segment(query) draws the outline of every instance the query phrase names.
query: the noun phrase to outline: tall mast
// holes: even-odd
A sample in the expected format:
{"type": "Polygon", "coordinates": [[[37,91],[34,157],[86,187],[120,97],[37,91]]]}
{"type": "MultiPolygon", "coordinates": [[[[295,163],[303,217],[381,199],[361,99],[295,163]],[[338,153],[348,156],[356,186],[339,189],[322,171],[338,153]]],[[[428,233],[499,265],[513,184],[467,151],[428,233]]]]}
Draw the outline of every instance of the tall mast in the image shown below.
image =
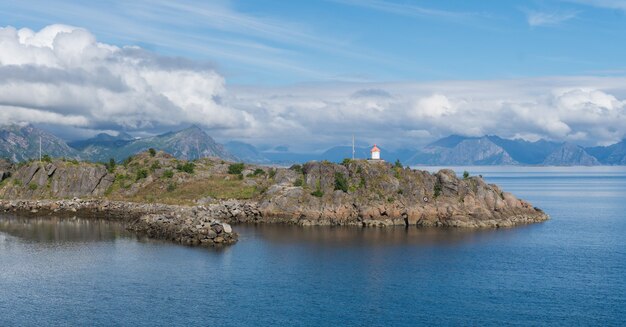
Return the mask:
{"type": "Polygon", "coordinates": [[[356,159],[355,158],[355,138],[353,133],[352,142],[352,160],[356,159]]]}
{"type": "Polygon", "coordinates": [[[39,161],[41,164],[42,160],[42,138],[40,135],[39,142],[40,140],[39,145],[39,161]]]}

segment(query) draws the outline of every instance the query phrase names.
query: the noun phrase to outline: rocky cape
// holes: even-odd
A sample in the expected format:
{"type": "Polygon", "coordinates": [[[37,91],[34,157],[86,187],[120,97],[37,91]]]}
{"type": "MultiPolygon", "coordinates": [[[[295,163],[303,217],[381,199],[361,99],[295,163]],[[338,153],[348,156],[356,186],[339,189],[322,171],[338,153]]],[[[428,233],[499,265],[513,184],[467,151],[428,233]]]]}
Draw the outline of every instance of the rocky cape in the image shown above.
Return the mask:
{"type": "Polygon", "coordinates": [[[214,158],[207,158],[190,162],[179,160],[163,152],[139,154],[121,165],[112,166],[57,160],[46,162],[33,162],[17,165],[6,162],[0,164],[0,199],[11,206],[8,210],[31,213],[35,209],[37,213],[74,210],[82,216],[97,213],[124,218],[134,230],[145,232],[151,236],[194,245],[235,242],[237,236],[217,235],[209,232],[214,223],[283,223],[302,225],[324,225],[495,228],[545,221],[549,217],[539,209],[492,184],[488,184],[479,176],[458,177],[452,170],[441,170],[435,174],[380,161],[346,160],[342,165],[326,162],[311,162],[286,168],[279,168],[233,163],[214,158]]]}

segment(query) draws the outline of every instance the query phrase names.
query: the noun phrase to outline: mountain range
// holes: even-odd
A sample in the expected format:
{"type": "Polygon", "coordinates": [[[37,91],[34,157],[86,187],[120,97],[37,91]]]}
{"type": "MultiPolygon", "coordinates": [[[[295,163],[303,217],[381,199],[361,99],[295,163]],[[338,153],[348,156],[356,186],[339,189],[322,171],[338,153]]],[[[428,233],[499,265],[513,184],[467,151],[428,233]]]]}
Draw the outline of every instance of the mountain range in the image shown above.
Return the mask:
{"type": "MultiPolygon", "coordinates": [[[[189,160],[205,157],[216,157],[231,161],[241,161],[250,163],[287,165],[314,160],[325,160],[336,162],[352,157],[352,146],[335,146],[321,153],[295,153],[282,146],[262,151],[250,144],[233,140],[221,145],[196,125],[182,130],[144,138],[136,138],[126,133],[121,132],[116,135],[101,133],[92,138],[68,143],[49,133],[30,125],[8,125],[0,128],[0,156],[15,162],[38,158],[40,141],[43,154],[55,157],[61,157],[99,162],[107,161],[112,158],[119,162],[130,156],[152,148],[165,151],[178,158],[189,160]]],[[[452,135],[433,142],[418,150],[408,148],[392,150],[379,146],[383,159],[390,161],[398,160],[407,165],[537,165],[559,166],[626,165],[626,139],[610,146],[584,147],[568,142],[558,142],[543,140],[532,142],[520,139],[507,139],[492,135],[477,137],[468,137],[457,135],[452,135]]],[[[370,154],[370,147],[355,147],[355,158],[368,158],[370,154]]]]}

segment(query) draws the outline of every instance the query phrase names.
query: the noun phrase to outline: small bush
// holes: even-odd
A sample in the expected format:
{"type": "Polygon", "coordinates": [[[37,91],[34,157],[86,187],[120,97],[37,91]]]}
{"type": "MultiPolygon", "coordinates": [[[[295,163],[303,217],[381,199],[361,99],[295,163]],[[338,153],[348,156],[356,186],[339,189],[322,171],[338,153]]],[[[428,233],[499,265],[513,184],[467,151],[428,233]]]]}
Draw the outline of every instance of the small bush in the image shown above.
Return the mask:
{"type": "Polygon", "coordinates": [[[299,173],[302,173],[302,166],[298,164],[296,164],[292,165],[289,169],[295,171],[299,173]]]}
{"type": "Polygon", "coordinates": [[[46,154],[44,155],[43,155],[41,160],[44,162],[46,162],[51,163],[52,161],[51,157],[47,154],[46,154]]]}
{"type": "Polygon", "coordinates": [[[17,186],[22,186],[22,181],[18,179],[14,179],[13,182],[14,185],[17,186]]]}
{"type": "Polygon", "coordinates": [[[342,165],[346,166],[350,164],[353,160],[349,158],[344,158],[342,162],[342,165]]]}
{"type": "Polygon", "coordinates": [[[36,190],[38,187],[38,185],[34,183],[30,183],[28,187],[29,187],[30,190],[36,190]]]}
{"type": "Polygon", "coordinates": [[[397,159],[394,164],[395,169],[396,168],[398,168],[402,169],[403,167],[403,166],[399,159],[397,159]]]}
{"type": "Polygon", "coordinates": [[[277,172],[277,170],[275,169],[270,169],[269,173],[269,177],[272,178],[274,178],[277,172]]]}
{"type": "Polygon", "coordinates": [[[167,187],[167,191],[170,192],[174,191],[175,189],[176,191],[177,186],[176,188],[176,184],[172,183],[169,183],[167,187]]]}
{"type": "Polygon", "coordinates": [[[440,183],[441,182],[437,181],[434,186],[434,197],[436,198],[441,195],[442,188],[440,183]]]}
{"type": "Polygon", "coordinates": [[[195,164],[191,162],[188,162],[184,164],[178,164],[176,168],[180,171],[183,172],[191,174],[193,174],[195,169],[195,164]]]}
{"type": "Polygon", "coordinates": [[[128,157],[125,159],[124,160],[122,163],[124,167],[127,167],[132,161],[132,157],[128,156],[130,157],[128,157]]]}
{"type": "Polygon", "coordinates": [[[342,173],[337,172],[336,174],[335,172],[335,184],[334,189],[337,190],[341,190],[345,192],[348,192],[348,182],[345,177],[342,173]]]}
{"type": "Polygon", "coordinates": [[[255,175],[253,176],[265,175],[265,171],[263,169],[259,168],[255,169],[255,170],[253,174],[255,175]]]}
{"type": "Polygon", "coordinates": [[[109,162],[104,164],[107,170],[109,173],[113,173],[115,169],[116,165],[114,158],[110,158],[109,162]]]}
{"type": "Polygon", "coordinates": [[[141,169],[137,171],[135,180],[138,181],[142,179],[144,179],[148,177],[148,171],[144,169],[141,169]]]}
{"type": "Polygon", "coordinates": [[[464,171],[463,173],[463,177],[464,179],[468,179],[470,175],[468,171],[464,171]]]}
{"type": "Polygon", "coordinates": [[[168,178],[172,178],[174,176],[174,172],[172,170],[168,169],[163,172],[163,177],[168,178]]]}
{"type": "Polygon", "coordinates": [[[322,197],[324,194],[324,192],[319,189],[316,190],[310,194],[313,196],[318,197],[322,197]]]}
{"type": "Polygon", "coordinates": [[[243,173],[242,175],[241,173],[237,175],[237,177],[239,180],[243,180],[244,178],[243,173]]]}
{"type": "Polygon", "coordinates": [[[149,150],[148,151],[151,157],[155,157],[156,155],[156,150],[153,148],[149,148],[149,150]]]}
{"type": "Polygon", "coordinates": [[[303,180],[300,178],[299,178],[294,182],[294,186],[299,187],[303,186],[303,180]]]}
{"type": "Polygon", "coordinates": [[[161,164],[160,166],[159,162],[156,161],[151,165],[150,170],[154,172],[155,170],[156,172],[156,170],[161,168],[161,164]]]}
{"type": "Polygon", "coordinates": [[[244,163],[236,163],[234,164],[230,164],[228,168],[228,172],[229,174],[238,175],[242,173],[245,167],[244,163]]]}

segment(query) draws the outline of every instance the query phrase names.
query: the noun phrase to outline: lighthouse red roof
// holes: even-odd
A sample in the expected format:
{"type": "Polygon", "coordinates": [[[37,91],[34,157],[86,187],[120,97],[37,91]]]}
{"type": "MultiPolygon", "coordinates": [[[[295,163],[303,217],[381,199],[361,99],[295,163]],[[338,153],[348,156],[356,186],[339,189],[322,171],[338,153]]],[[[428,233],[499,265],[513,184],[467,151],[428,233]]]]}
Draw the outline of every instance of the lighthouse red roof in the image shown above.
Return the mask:
{"type": "Polygon", "coordinates": [[[377,146],[376,143],[373,148],[372,147],[371,152],[380,152],[380,150],[377,146]]]}

